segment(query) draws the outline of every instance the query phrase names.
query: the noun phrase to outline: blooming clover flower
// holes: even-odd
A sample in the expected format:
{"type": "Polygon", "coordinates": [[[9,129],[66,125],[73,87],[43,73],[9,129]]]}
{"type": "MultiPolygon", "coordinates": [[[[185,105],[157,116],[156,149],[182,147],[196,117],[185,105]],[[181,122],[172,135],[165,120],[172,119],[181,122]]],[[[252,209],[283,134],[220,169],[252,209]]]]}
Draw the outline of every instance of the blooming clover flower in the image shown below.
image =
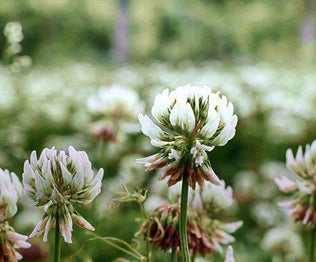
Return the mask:
{"type": "Polygon", "coordinates": [[[94,122],[92,127],[91,132],[96,139],[112,142],[118,142],[120,133],[136,132],[134,131],[139,129],[132,121],[143,108],[143,104],[140,100],[138,94],[130,88],[118,85],[112,85],[114,86],[100,88],[97,94],[90,96],[87,102],[88,111],[91,115],[94,122]]]}
{"type": "Polygon", "coordinates": [[[213,183],[207,182],[203,187],[199,187],[195,194],[192,202],[194,210],[196,211],[199,217],[200,224],[206,233],[210,238],[215,247],[214,250],[221,253],[223,251],[222,244],[228,244],[234,242],[235,238],[230,234],[233,233],[243,225],[243,221],[227,222],[222,221],[218,215],[224,210],[229,207],[235,202],[233,198],[233,189],[229,186],[225,187],[225,183],[222,179],[220,187],[212,184],[213,183]],[[215,214],[217,218],[213,218],[215,214]]]}
{"type": "Polygon", "coordinates": [[[146,115],[139,114],[139,120],[142,127],[142,131],[146,136],[150,137],[152,145],[160,148],[159,152],[146,158],[138,159],[138,163],[143,163],[148,170],[152,170],[158,168],[163,168],[163,172],[158,179],[163,179],[169,177],[168,185],[171,186],[182,180],[183,176],[186,175],[190,186],[194,189],[197,183],[202,187],[205,179],[217,185],[222,184],[211,167],[207,152],[211,151],[217,146],[224,146],[235,134],[235,130],[238,116],[234,115],[233,104],[227,101],[226,96],[220,96],[219,93],[212,93],[210,88],[205,86],[182,86],[169,93],[167,89],[156,96],[152,110],[152,114],[156,121],[157,125],[146,115]]]}
{"type": "Polygon", "coordinates": [[[233,191],[231,187],[229,186],[225,187],[225,184],[224,180],[221,180],[221,185],[217,186],[209,182],[207,182],[203,188],[198,188],[201,192],[201,196],[204,208],[211,211],[213,213],[217,213],[231,206],[234,202],[233,195],[233,191]]]}
{"type": "Polygon", "coordinates": [[[2,222],[9,219],[15,215],[17,211],[17,202],[22,193],[22,186],[16,174],[7,170],[2,170],[0,167],[0,222],[2,222]]]}
{"type": "Polygon", "coordinates": [[[300,145],[295,158],[291,149],[288,149],[286,153],[286,164],[288,168],[296,174],[297,179],[294,181],[286,176],[282,176],[275,179],[276,184],[283,193],[294,193],[294,199],[284,202],[279,203],[279,206],[290,209],[294,221],[302,221],[303,224],[310,224],[316,227],[316,212],[315,205],[316,197],[315,199],[316,187],[316,139],[311,145],[307,145],[304,154],[302,148],[300,145]]]}
{"type": "Polygon", "coordinates": [[[261,245],[264,250],[274,256],[278,256],[281,258],[285,258],[285,261],[298,261],[303,258],[305,253],[304,246],[303,242],[299,234],[292,229],[288,227],[275,227],[266,232],[262,240],[261,245]]]}
{"type": "Polygon", "coordinates": [[[25,161],[24,167],[23,180],[24,188],[27,193],[38,206],[44,206],[45,213],[42,220],[37,225],[29,237],[33,237],[44,233],[44,241],[47,241],[47,236],[50,229],[56,226],[56,220],[58,215],[59,223],[59,229],[66,242],[71,243],[71,236],[73,221],[79,226],[90,230],[94,230],[93,226],[88,223],[76,210],[74,204],[82,205],[86,205],[92,202],[97,195],[101,192],[101,185],[103,174],[103,169],[100,169],[95,176],[88,157],[86,153],[82,151],[77,151],[72,147],[68,147],[68,154],[64,151],[57,151],[54,147],[50,149],[44,149],[38,160],[34,150],[31,155],[30,160],[25,161]]]}
{"type": "Polygon", "coordinates": [[[114,85],[110,87],[104,87],[100,88],[97,94],[90,96],[87,102],[89,112],[97,117],[116,119],[126,119],[128,120],[133,117],[136,116],[141,108],[141,103],[140,103],[138,94],[133,90],[129,88],[118,85],[114,85]]]}

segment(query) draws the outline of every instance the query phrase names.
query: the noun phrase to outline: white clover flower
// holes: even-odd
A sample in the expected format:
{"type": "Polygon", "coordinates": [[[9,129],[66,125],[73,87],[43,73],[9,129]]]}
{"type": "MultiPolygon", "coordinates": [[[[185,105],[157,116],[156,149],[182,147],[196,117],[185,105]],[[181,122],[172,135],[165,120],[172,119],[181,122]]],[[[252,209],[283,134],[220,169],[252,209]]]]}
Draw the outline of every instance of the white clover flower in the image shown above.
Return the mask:
{"type": "Polygon", "coordinates": [[[143,105],[137,93],[133,90],[129,88],[118,85],[114,85],[110,87],[104,87],[100,88],[97,94],[90,96],[87,102],[87,106],[90,113],[95,116],[101,118],[109,118],[115,120],[123,119],[124,120],[130,120],[130,118],[134,118],[142,109],[143,105]]]}
{"type": "Polygon", "coordinates": [[[194,198],[192,202],[192,206],[195,211],[199,214],[201,223],[205,229],[207,233],[211,238],[216,251],[221,253],[223,250],[222,245],[226,245],[235,241],[235,238],[231,234],[237,230],[243,225],[242,221],[227,222],[220,219],[213,218],[218,216],[219,214],[234,203],[233,195],[233,191],[231,187],[226,187],[223,180],[221,186],[214,185],[208,181],[203,187],[199,187],[194,193],[194,198]]]}
{"type": "Polygon", "coordinates": [[[184,173],[188,178],[189,185],[194,189],[197,183],[202,187],[205,179],[215,184],[220,185],[220,181],[212,169],[206,152],[213,151],[215,146],[224,146],[235,134],[235,130],[237,122],[237,117],[234,112],[232,103],[227,101],[226,96],[220,96],[219,93],[212,93],[210,88],[206,86],[182,86],[169,93],[169,89],[156,96],[154,104],[152,108],[152,113],[157,123],[156,125],[147,115],[139,114],[139,120],[142,127],[142,131],[146,136],[150,137],[152,145],[161,148],[159,153],[153,155],[146,158],[138,159],[138,163],[143,163],[148,170],[152,170],[158,168],[165,168],[159,178],[162,179],[169,176],[168,186],[171,186],[182,180],[184,173]]]}
{"type": "Polygon", "coordinates": [[[15,230],[6,222],[0,224],[0,261],[15,261],[20,260],[23,258],[22,256],[17,250],[21,248],[28,248],[32,245],[31,244],[27,242],[28,237],[15,232],[15,230]]]}
{"type": "Polygon", "coordinates": [[[5,26],[4,30],[4,34],[7,38],[10,43],[18,43],[22,41],[23,40],[22,25],[18,22],[8,22],[5,26]]]}
{"type": "Polygon", "coordinates": [[[17,202],[22,193],[22,186],[16,174],[7,170],[2,170],[0,167],[0,222],[2,222],[9,219],[15,215],[17,211],[17,202]]]}
{"type": "Polygon", "coordinates": [[[261,245],[264,250],[268,252],[274,256],[285,257],[285,261],[296,261],[303,258],[305,253],[304,249],[304,245],[302,240],[300,236],[290,228],[286,227],[277,227],[271,229],[267,231],[262,240],[261,245]]]}
{"type": "Polygon", "coordinates": [[[304,154],[301,145],[298,150],[295,158],[291,149],[288,149],[286,153],[286,164],[289,169],[294,172],[297,178],[294,181],[286,176],[278,177],[274,179],[276,184],[282,192],[294,194],[294,198],[288,201],[279,203],[279,206],[290,209],[294,221],[302,221],[303,225],[308,224],[316,225],[315,195],[316,189],[315,180],[316,182],[316,139],[311,145],[307,145],[305,153],[304,154]]]}
{"type": "MultiPolygon", "coordinates": [[[[212,211],[213,212],[218,212],[229,207],[234,203],[233,192],[232,188],[228,185],[225,189],[225,181],[221,180],[222,185],[218,186],[208,182],[202,187],[204,188],[200,188],[202,200],[204,206],[208,206],[205,208],[208,209],[212,211]]],[[[197,193],[196,196],[198,196],[197,193]]]]}
{"type": "Polygon", "coordinates": [[[37,225],[29,237],[33,237],[44,233],[44,241],[46,241],[49,230],[56,225],[56,216],[58,216],[60,223],[59,229],[66,242],[71,243],[72,220],[79,226],[91,230],[95,229],[82,217],[78,213],[73,205],[75,204],[82,205],[86,205],[92,202],[97,195],[101,192],[101,186],[103,174],[103,169],[100,169],[95,176],[88,157],[86,153],[82,151],[76,151],[73,147],[69,147],[68,152],[62,151],[58,151],[54,148],[48,149],[44,149],[38,160],[34,150],[31,155],[30,160],[25,161],[23,177],[23,183],[26,193],[32,198],[36,205],[45,207],[45,213],[43,218],[37,225]]]}

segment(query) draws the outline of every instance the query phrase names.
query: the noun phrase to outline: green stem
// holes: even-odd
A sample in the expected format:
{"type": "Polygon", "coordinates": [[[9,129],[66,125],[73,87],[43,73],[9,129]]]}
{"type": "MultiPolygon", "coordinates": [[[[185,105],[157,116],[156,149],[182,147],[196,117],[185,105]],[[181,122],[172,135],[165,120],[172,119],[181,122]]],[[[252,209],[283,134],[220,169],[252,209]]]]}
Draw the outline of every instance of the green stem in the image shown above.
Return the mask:
{"type": "Polygon", "coordinates": [[[57,208],[56,219],[55,236],[55,240],[54,257],[54,262],[60,262],[61,245],[60,229],[59,226],[59,213],[57,208]]]}
{"type": "Polygon", "coordinates": [[[187,177],[184,173],[182,184],[181,198],[180,215],[179,227],[180,233],[180,240],[182,257],[182,261],[185,262],[191,262],[190,257],[188,245],[187,234],[187,212],[188,192],[188,184],[187,177]]]}
{"type": "MultiPolygon", "coordinates": [[[[150,246],[149,239],[150,229],[151,225],[148,225],[147,231],[146,246],[146,254],[147,262],[150,262],[151,261],[150,246]]],[[[139,203],[141,211],[141,212],[143,215],[146,221],[148,221],[148,218],[147,213],[144,207],[143,202],[142,201],[141,203],[139,203]]]]}
{"type": "Polygon", "coordinates": [[[316,231],[316,227],[314,226],[311,232],[310,247],[310,253],[309,260],[310,262],[314,262],[315,246],[315,241],[316,231]]]}
{"type": "Polygon", "coordinates": [[[176,254],[177,249],[176,248],[172,248],[171,258],[171,262],[177,262],[177,252],[176,254]]]}

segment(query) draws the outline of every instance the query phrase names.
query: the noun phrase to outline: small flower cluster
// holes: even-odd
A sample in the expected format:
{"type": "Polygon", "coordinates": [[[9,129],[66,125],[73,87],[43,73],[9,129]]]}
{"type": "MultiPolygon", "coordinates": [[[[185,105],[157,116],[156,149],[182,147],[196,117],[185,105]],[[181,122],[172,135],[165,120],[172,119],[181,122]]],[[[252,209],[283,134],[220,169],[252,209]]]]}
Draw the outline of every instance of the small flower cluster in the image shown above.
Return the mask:
{"type": "Polygon", "coordinates": [[[263,250],[281,258],[285,259],[285,261],[300,261],[304,256],[305,251],[303,242],[299,234],[292,229],[288,227],[275,227],[266,232],[262,240],[261,247],[262,245],[263,250]]]}
{"type": "MultiPolygon", "coordinates": [[[[215,252],[223,253],[223,249],[222,244],[226,245],[235,241],[235,238],[231,234],[241,227],[243,223],[239,221],[228,223],[214,217],[219,215],[222,211],[230,206],[234,203],[232,187],[225,187],[224,181],[221,181],[222,186],[217,186],[207,181],[203,187],[198,187],[196,191],[190,190],[189,201],[193,205],[189,207],[188,214],[188,235],[189,249],[192,256],[198,254],[204,256],[210,253],[215,252]]],[[[150,219],[142,224],[140,231],[151,243],[163,250],[175,249],[180,250],[180,244],[178,227],[180,209],[179,211],[179,196],[178,192],[179,186],[174,186],[169,194],[169,199],[176,202],[172,204],[163,203],[150,212],[150,219]]]]}
{"type": "Polygon", "coordinates": [[[44,206],[45,213],[42,220],[39,222],[30,236],[33,237],[44,233],[44,241],[47,241],[47,236],[50,229],[56,225],[56,218],[59,217],[59,229],[66,242],[71,243],[71,234],[73,221],[79,226],[90,230],[94,230],[93,226],[88,223],[75,209],[74,204],[85,205],[91,203],[101,190],[101,183],[103,175],[103,169],[100,169],[96,175],[93,172],[90,161],[86,153],[82,151],[76,151],[73,147],[69,147],[68,152],[62,151],[58,151],[54,148],[48,149],[44,149],[38,159],[35,151],[31,153],[30,161],[26,160],[24,165],[23,182],[26,193],[33,199],[37,206],[44,206]]]}
{"type": "MultiPolygon", "coordinates": [[[[141,226],[139,231],[154,245],[165,251],[171,249],[180,250],[180,238],[178,229],[179,223],[179,219],[180,209],[179,204],[164,204],[157,207],[152,213],[150,217],[149,221],[145,221],[141,226]]],[[[190,212],[188,219],[187,229],[189,248],[192,257],[198,253],[203,256],[211,252],[216,249],[216,246],[208,236],[203,230],[199,224],[196,219],[196,215],[192,209],[190,212]]]]}
{"type": "Polygon", "coordinates": [[[219,216],[223,211],[229,207],[234,203],[233,194],[232,188],[229,186],[225,187],[225,183],[222,179],[220,187],[208,182],[207,181],[203,188],[199,187],[197,191],[195,192],[193,200],[193,207],[198,214],[200,223],[205,230],[207,235],[211,236],[212,242],[215,243],[216,251],[221,253],[223,250],[221,244],[228,244],[234,242],[235,238],[231,234],[233,233],[243,225],[243,221],[227,222],[222,221],[219,216]]]}
{"type": "Polygon", "coordinates": [[[114,120],[123,119],[128,120],[133,117],[137,116],[138,113],[141,108],[141,103],[138,94],[133,90],[127,87],[122,86],[118,85],[112,85],[114,86],[100,88],[97,94],[89,97],[87,102],[88,110],[97,118],[108,118],[114,120]]]}
{"type": "Polygon", "coordinates": [[[315,207],[316,201],[316,139],[311,145],[307,145],[304,154],[301,146],[300,146],[295,157],[294,156],[292,150],[288,149],[286,155],[286,164],[288,168],[296,174],[297,179],[294,181],[286,176],[282,176],[275,179],[276,184],[283,193],[294,193],[294,199],[284,202],[279,203],[279,206],[290,209],[294,221],[302,221],[303,224],[309,224],[316,227],[316,211],[315,207]]]}
{"type": "Polygon", "coordinates": [[[114,142],[118,142],[118,132],[122,130],[126,133],[130,132],[134,132],[135,127],[131,119],[134,119],[143,108],[143,104],[140,100],[138,94],[133,90],[129,88],[118,85],[112,85],[114,86],[100,88],[97,94],[90,96],[87,102],[87,106],[94,122],[92,127],[91,132],[96,139],[105,141],[114,142]]]}
{"type": "Polygon", "coordinates": [[[4,48],[2,56],[3,62],[4,62],[9,65],[12,72],[18,72],[23,68],[29,67],[31,65],[32,61],[30,57],[25,55],[24,56],[18,55],[21,53],[22,49],[21,42],[24,38],[22,30],[22,25],[18,22],[8,22],[5,26],[3,32],[6,38],[5,48],[4,48]]]}
{"type": "Polygon", "coordinates": [[[142,131],[146,136],[150,137],[152,145],[161,148],[159,153],[138,160],[139,163],[143,163],[148,170],[163,168],[160,180],[169,177],[168,185],[171,186],[182,180],[184,175],[187,177],[189,185],[194,189],[197,183],[201,186],[203,186],[205,179],[219,186],[220,181],[212,169],[208,157],[207,152],[211,151],[217,146],[224,146],[235,134],[235,130],[237,122],[237,117],[234,112],[232,103],[227,101],[226,96],[220,96],[219,93],[212,93],[210,88],[206,86],[182,86],[169,93],[167,89],[156,96],[152,110],[152,114],[157,122],[157,125],[146,115],[139,114],[139,120],[142,127],[142,131]]]}
{"type": "Polygon", "coordinates": [[[28,248],[31,246],[27,241],[26,243],[27,237],[26,236],[16,233],[14,229],[9,225],[8,220],[16,214],[17,210],[17,202],[22,193],[22,186],[17,176],[13,173],[6,170],[0,169],[0,261],[14,261],[22,259],[22,256],[16,250],[20,248],[28,248]]]}

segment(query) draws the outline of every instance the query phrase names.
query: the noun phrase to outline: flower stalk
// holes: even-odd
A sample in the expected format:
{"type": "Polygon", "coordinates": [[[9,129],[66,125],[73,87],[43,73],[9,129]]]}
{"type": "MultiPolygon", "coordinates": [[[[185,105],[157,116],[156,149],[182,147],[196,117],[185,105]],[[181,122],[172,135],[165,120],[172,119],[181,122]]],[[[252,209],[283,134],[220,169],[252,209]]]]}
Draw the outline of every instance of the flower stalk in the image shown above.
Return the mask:
{"type": "Polygon", "coordinates": [[[188,192],[188,182],[186,174],[185,176],[184,174],[183,178],[181,194],[180,219],[179,223],[180,235],[180,242],[181,246],[182,260],[185,262],[191,262],[190,257],[188,245],[187,234],[187,212],[188,192]]]}
{"type": "Polygon", "coordinates": [[[315,242],[316,232],[316,228],[315,225],[311,231],[310,245],[310,249],[309,260],[310,262],[314,262],[315,252],[315,242]]]}
{"type": "Polygon", "coordinates": [[[56,220],[55,236],[55,240],[54,255],[54,262],[60,262],[61,245],[61,238],[60,233],[59,220],[58,209],[57,207],[56,220]]]}
{"type": "Polygon", "coordinates": [[[177,262],[177,249],[175,248],[173,248],[171,254],[171,262],[177,262]]]}

